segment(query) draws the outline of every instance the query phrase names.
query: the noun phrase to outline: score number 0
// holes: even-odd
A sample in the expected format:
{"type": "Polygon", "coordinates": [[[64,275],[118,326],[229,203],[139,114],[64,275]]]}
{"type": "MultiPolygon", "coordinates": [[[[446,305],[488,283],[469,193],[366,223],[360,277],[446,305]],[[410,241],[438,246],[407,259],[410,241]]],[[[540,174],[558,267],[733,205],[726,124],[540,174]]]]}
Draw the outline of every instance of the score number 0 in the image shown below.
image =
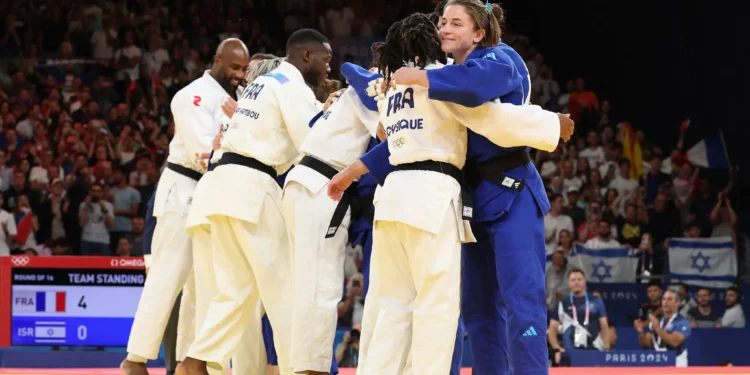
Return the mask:
{"type": "MultiPolygon", "coordinates": [[[[79,340],[85,340],[87,337],[87,327],[83,325],[80,325],[77,329],[77,336],[79,340]]],[[[87,305],[85,301],[85,296],[82,295],[78,303],[78,307],[85,309],[87,308],[87,305]]]]}

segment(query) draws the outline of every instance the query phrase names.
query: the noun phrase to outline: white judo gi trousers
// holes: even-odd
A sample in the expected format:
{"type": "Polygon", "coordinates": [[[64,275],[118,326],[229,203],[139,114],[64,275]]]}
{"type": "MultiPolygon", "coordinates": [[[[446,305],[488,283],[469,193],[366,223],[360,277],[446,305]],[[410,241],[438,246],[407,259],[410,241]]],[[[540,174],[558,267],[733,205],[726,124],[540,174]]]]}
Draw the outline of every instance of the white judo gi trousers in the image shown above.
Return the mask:
{"type": "MultiPolygon", "coordinates": [[[[193,227],[189,229],[193,244],[194,270],[184,290],[193,282],[195,290],[193,297],[194,321],[192,326],[185,330],[187,342],[183,356],[177,358],[183,360],[189,347],[194,341],[195,333],[200,331],[207,315],[210,302],[219,294],[213,264],[210,224],[193,227]]],[[[267,367],[267,359],[260,325],[248,324],[244,331],[231,359],[232,375],[250,375],[265,374],[267,367]]],[[[262,304],[258,300],[253,310],[251,321],[261,321],[263,314],[262,304]]],[[[229,374],[229,363],[222,363],[222,369],[207,368],[211,375],[229,374]]],[[[181,309],[188,308],[183,301],[181,309]]],[[[178,329],[178,340],[180,337],[178,329]]]]}
{"type": "MultiPolygon", "coordinates": [[[[357,374],[365,374],[368,357],[368,352],[374,331],[380,309],[379,310],[378,299],[368,294],[364,305],[364,309],[361,327],[361,332],[359,348],[357,374]]],[[[399,368],[400,374],[407,375],[412,375],[411,350],[408,350],[407,356],[405,361],[399,368]]],[[[370,274],[370,289],[377,282],[370,274]]],[[[375,259],[371,257],[370,268],[373,269],[373,263],[375,259]]]]}
{"type": "MultiPolygon", "coordinates": [[[[376,298],[378,314],[367,350],[367,358],[362,375],[401,375],[410,353],[411,354],[412,370],[417,375],[443,375],[450,372],[451,363],[460,308],[461,258],[461,243],[455,209],[452,204],[444,216],[440,230],[436,235],[400,222],[376,220],[374,230],[371,277],[374,281],[371,285],[365,306],[376,298]]],[[[369,315],[363,326],[372,324],[369,315]]]]}
{"type": "MultiPolygon", "coordinates": [[[[182,175],[169,169],[165,169],[158,184],[155,201],[154,214],[157,218],[152,244],[151,266],[145,283],[131,330],[127,349],[128,353],[149,359],[157,359],[168,319],[176,299],[186,282],[193,266],[192,243],[186,231],[186,219],[192,197],[197,181],[182,175]]],[[[185,320],[192,320],[189,316],[185,320]]]]}
{"type": "Polygon", "coordinates": [[[294,283],[294,307],[292,317],[291,364],[295,372],[309,371],[330,372],[332,360],[332,352],[338,316],[337,306],[343,294],[345,253],[351,212],[349,207],[341,224],[332,238],[325,238],[338,203],[327,196],[328,179],[304,165],[298,165],[288,175],[283,197],[284,213],[291,252],[292,272],[294,283]],[[318,175],[308,180],[303,176],[310,173],[318,175]]]}
{"type": "MultiPolygon", "coordinates": [[[[244,212],[253,209],[258,218],[252,222],[221,214],[208,215],[211,226],[212,261],[218,293],[210,302],[207,316],[188,353],[188,357],[206,361],[209,367],[222,368],[232,354],[239,343],[247,326],[253,325],[252,331],[261,333],[261,320],[256,308],[261,300],[272,325],[281,374],[293,374],[289,364],[290,335],[293,291],[290,276],[288,242],[281,208],[280,189],[260,194],[258,189],[265,191],[274,181],[260,172],[239,166],[222,166],[211,172],[208,191],[219,191],[224,182],[248,177],[248,182],[233,186],[244,193],[243,199],[262,199],[256,207],[246,207],[242,204],[231,205],[237,200],[218,203],[217,210],[244,212]],[[257,194],[252,198],[247,195],[253,188],[257,194]],[[241,175],[232,173],[237,170],[241,175]]],[[[229,193],[234,197],[242,195],[229,193]]]]}

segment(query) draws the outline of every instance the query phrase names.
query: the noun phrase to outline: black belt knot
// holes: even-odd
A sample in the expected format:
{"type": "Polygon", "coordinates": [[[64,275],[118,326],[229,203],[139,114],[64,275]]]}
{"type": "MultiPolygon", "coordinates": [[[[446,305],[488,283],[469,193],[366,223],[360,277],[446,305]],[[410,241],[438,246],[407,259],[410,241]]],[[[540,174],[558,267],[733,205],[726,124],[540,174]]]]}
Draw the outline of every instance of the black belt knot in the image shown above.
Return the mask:
{"type": "MultiPolygon", "coordinates": [[[[337,205],[332,218],[325,234],[325,238],[330,238],[334,237],[344,218],[347,210],[351,205],[352,197],[356,195],[356,183],[353,183],[344,193],[341,199],[337,205]]],[[[324,162],[310,156],[304,156],[298,164],[302,165],[314,170],[330,180],[339,172],[336,169],[324,162]]]]}

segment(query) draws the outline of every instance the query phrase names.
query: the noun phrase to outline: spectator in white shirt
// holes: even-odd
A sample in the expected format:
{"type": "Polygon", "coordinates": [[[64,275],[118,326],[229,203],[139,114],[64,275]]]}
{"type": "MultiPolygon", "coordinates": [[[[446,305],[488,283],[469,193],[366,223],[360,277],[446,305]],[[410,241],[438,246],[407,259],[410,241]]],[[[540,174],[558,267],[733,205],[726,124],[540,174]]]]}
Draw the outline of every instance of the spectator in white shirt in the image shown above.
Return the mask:
{"type": "Polygon", "coordinates": [[[558,172],[558,166],[562,158],[562,148],[558,147],[555,151],[551,153],[541,152],[541,150],[538,154],[538,156],[541,160],[545,154],[547,156],[546,160],[541,164],[540,171],[540,175],[545,182],[545,183],[549,183],[552,179],[558,172]]]}
{"type": "Polygon", "coordinates": [[[572,160],[564,160],[562,166],[563,188],[563,192],[567,194],[567,192],[573,189],[579,191],[583,184],[583,181],[579,178],[575,176],[574,171],[574,166],[572,160]]]}
{"type": "Polygon", "coordinates": [[[610,182],[609,185],[610,188],[617,190],[618,195],[623,195],[625,191],[630,191],[631,195],[635,195],[635,190],[639,187],[638,181],[630,177],[630,170],[631,162],[626,158],[621,158],[619,164],[619,169],[617,177],[610,182]]]}
{"type": "Polygon", "coordinates": [[[605,160],[605,155],[604,151],[602,147],[598,145],[599,139],[598,133],[593,130],[589,132],[587,138],[588,147],[580,152],[579,156],[587,158],[589,161],[590,167],[594,168],[598,168],[605,160]]]}
{"type": "Polygon", "coordinates": [[[132,80],[136,80],[140,78],[140,63],[142,55],[142,52],[140,48],[134,44],[133,31],[126,31],[124,35],[124,42],[123,47],[117,50],[114,56],[116,66],[118,66],[117,79],[123,81],[132,80]]]}
{"type": "Polygon", "coordinates": [[[329,34],[335,37],[343,37],[352,35],[352,26],[355,19],[355,15],[352,9],[341,0],[335,0],[333,7],[327,11],[325,16],[326,24],[326,28],[329,34]]]}
{"type": "Polygon", "coordinates": [[[559,194],[553,194],[551,201],[551,211],[544,216],[546,250],[547,254],[553,253],[556,249],[559,242],[559,235],[562,230],[567,230],[572,233],[574,231],[572,219],[568,216],[563,214],[562,212],[564,205],[563,197],[559,194]]]}
{"type": "Polygon", "coordinates": [[[605,162],[599,166],[599,171],[601,175],[605,181],[610,181],[616,177],[619,173],[619,168],[618,164],[622,156],[622,148],[621,144],[617,143],[612,143],[607,149],[605,157],[605,162]]]}
{"type": "Polygon", "coordinates": [[[725,292],[725,300],[727,307],[721,321],[721,327],[734,328],[745,328],[745,316],[742,307],[739,303],[742,292],[738,287],[732,286],[725,292]]]}
{"type": "Polygon", "coordinates": [[[163,64],[170,62],[170,57],[168,52],[163,46],[164,42],[161,37],[152,37],[149,42],[149,51],[144,54],[144,60],[154,72],[159,73],[163,64]]]}
{"type": "Polygon", "coordinates": [[[612,230],[612,226],[607,218],[602,218],[598,224],[598,233],[597,237],[591,239],[585,242],[584,247],[588,249],[599,249],[618,248],[624,246],[617,241],[613,239],[612,230]]]}
{"type": "MultiPolygon", "coordinates": [[[[5,256],[10,254],[10,247],[9,245],[13,237],[17,235],[17,230],[14,216],[8,212],[0,208],[0,256],[5,256]]],[[[3,197],[4,196],[0,195],[0,207],[3,203],[3,197]]]]}

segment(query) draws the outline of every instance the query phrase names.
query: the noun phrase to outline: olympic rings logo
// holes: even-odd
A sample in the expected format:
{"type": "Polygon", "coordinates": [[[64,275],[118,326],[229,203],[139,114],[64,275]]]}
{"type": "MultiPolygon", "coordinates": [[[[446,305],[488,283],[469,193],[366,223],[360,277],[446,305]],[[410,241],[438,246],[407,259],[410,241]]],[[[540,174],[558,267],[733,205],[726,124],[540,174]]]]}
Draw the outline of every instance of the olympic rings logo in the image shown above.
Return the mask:
{"type": "Polygon", "coordinates": [[[14,266],[18,267],[22,267],[28,265],[31,261],[29,257],[27,256],[14,256],[16,257],[11,257],[11,262],[14,266]]]}

